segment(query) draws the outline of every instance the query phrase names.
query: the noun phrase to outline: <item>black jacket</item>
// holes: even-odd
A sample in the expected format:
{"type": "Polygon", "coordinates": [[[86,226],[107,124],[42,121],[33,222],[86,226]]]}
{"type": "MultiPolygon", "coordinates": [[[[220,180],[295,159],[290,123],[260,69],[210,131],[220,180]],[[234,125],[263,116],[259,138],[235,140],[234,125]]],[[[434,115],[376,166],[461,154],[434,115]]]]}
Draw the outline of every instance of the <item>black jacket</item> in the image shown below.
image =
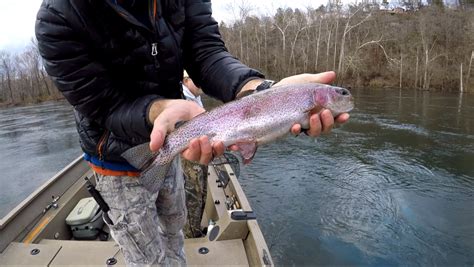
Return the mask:
{"type": "Polygon", "coordinates": [[[245,82],[253,77],[264,77],[260,73],[245,66],[228,53],[221,38],[216,21],[211,16],[211,2],[204,0],[148,0],[148,10],[138,16],[130,10],[116,4],[111,0],[44,0],[37,15],[36,34],[38,45],[46,70],[65,97],[74,107],[82,149],[87,153],[109,161],[124,161],[120,156],[129,147],[148,141],[152,126],[146,117],[150,103],[159,98],[181,98],[180,82],[185,68],[196,84],[202,87],[205,93],[226,102],[232,100],[245,82]]]}

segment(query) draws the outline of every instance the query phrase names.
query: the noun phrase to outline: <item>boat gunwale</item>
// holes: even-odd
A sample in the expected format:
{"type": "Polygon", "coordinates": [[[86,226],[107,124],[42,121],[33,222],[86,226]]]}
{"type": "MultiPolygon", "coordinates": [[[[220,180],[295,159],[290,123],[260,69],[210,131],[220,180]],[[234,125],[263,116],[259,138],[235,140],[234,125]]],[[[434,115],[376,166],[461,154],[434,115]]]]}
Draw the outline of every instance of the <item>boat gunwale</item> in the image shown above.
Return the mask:
{"type": "Polygon", "coordinates": [[[76,165],[81,163],[83,157],[81,155],[57,173],[51,178],[49,179],[41,185],[16,206],[2,218],[0,220],[0,230],[4,229],[8,224],[10,222],[27,207],[46,190],[56,183],[57,180],[63,177],[66,172],[76,165]]]}

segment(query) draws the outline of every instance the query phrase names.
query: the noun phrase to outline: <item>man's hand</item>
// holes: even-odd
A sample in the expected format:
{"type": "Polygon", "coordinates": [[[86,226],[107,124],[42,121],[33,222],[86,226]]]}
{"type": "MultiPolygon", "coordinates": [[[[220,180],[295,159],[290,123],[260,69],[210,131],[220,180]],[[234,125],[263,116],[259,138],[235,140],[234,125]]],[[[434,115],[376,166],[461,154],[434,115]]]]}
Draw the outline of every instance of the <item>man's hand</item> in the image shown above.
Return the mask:
{"type": "Polygon", "coordinates": [[[220,156],[224,154],[225,148],[223,142],[218,142],[211,144],[207,136],[202,136],[191,140],[188,148],[182,154],[184,158],[191,161],[198,162],[201,164],[206,165],[211,161],[214,156],[220,156]]]}
{"type": "MultiPolygon", "coordinates": [[[[324,110],[317,114],[313,114],[310,118],[310,128],[306,132],[309,136],[316,137],[323,133],[329,133],[333,127],[334,122],[340,123],[344,123],[348,121],[349,117],[349,113],[343,113],[338,116],[334,118],[329,110],[324,110]]],[[[274,87],[282,85],[285,85],[301,83],[330,83],[335,80],[336,76],[335,72],[329,71],[331,72],[327,72],[316,74],[301,74],[293,76],[288,77],[283,79],[279,82],[274,85],[274,87]]],[[[296,135],[300,134],[302,130],[300,124],[295,124],[291,129],[292,134],[296,135]]]]}
{"type": "MultiPolygon", "coordinates": [[[[189,120],[205,111],[204,109],[192,101],[180,100],[158,100],[151,105],[149,116],[150,121],[153,121],[153,128],[150,137],[150,149],[153,151],[158,151],[163,145],[166,136],[169,132],[173,131],[176,123],[180,121],[185,121],[189,120]]],[[[203,164],[208,164],[213,156],[219,156],[223,154],[225,149],[223,143],[219,142],[211,145],[206,135],[192,140],[191,140],[188,148],[182,154],[185,159],[203,164]]]]}

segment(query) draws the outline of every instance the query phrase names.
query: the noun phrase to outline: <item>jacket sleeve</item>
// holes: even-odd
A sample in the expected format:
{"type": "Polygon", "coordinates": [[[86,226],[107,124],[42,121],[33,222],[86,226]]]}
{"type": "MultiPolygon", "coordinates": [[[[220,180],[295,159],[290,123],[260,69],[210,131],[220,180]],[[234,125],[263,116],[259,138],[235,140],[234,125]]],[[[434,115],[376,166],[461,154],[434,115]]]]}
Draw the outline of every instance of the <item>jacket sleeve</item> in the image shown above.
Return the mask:
{"type": "Polygon", "coordinates": [[[44,1],[37,15],[35,30],[39,50],[46,70],[67,100],[75,109],[86,117],[95,121],[109,130],[119,137],[126,138],[148,138],[152,127],[147,118],[148,107],[154,100],[160,97],[156,95],[150,95],[138,97],[131,97],[121,90],[114,86],[114,82],[109,76],[107,69],[94,58],[88,47],[87,36],[79,26],[75,28],[70,25],[80,25],[79,19],[71,23],[76,17],[72,14],[63,14],[52,7],[44,1]]]}
{"type": "Polygon", "coordinates": [[[263,78],[264,76],[259,72],[244,65],[228,52],[222,39],[218,28],[218,24],[212,17],[211,4],[210,0],[187,0],[185,12],[184,66],[195,83],[203,88],[204,92],[225,102],[232,101],[245,82],[253,78],[263,78]]]}

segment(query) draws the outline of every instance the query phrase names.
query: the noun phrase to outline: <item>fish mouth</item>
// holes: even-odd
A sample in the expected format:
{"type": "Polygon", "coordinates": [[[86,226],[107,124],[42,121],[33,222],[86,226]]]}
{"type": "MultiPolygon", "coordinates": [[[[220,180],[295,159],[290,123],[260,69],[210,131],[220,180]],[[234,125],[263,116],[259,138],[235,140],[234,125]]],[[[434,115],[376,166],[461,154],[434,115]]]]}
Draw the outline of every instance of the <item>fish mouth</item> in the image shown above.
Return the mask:
{"type": "Polygon", "coordinates": [[[354,106],[354,101],[352,95],[350,95],[346,102],[344,106],[345,107],[343,112],[348,112],[352,111],[355,105],[354,106]]]}
{"type": "Polygon", "coordinates": [[[339,103],[332,105],[333,106],[329,108],[335,116],[340,114],[349,112],[354,109],[354,104],[352,101],[348,101],[344,103],[339,103]]]}
{"type": "Polygon", "coordinates": [[[354,102],[353,97],[349,90],[344,88],[339,87],[335,87],[337,88],[334,88],[334,94],[332,94],[332,101],[330,109],[335,113],[337,114],[349,112],[354,108],[354,102]]]}

